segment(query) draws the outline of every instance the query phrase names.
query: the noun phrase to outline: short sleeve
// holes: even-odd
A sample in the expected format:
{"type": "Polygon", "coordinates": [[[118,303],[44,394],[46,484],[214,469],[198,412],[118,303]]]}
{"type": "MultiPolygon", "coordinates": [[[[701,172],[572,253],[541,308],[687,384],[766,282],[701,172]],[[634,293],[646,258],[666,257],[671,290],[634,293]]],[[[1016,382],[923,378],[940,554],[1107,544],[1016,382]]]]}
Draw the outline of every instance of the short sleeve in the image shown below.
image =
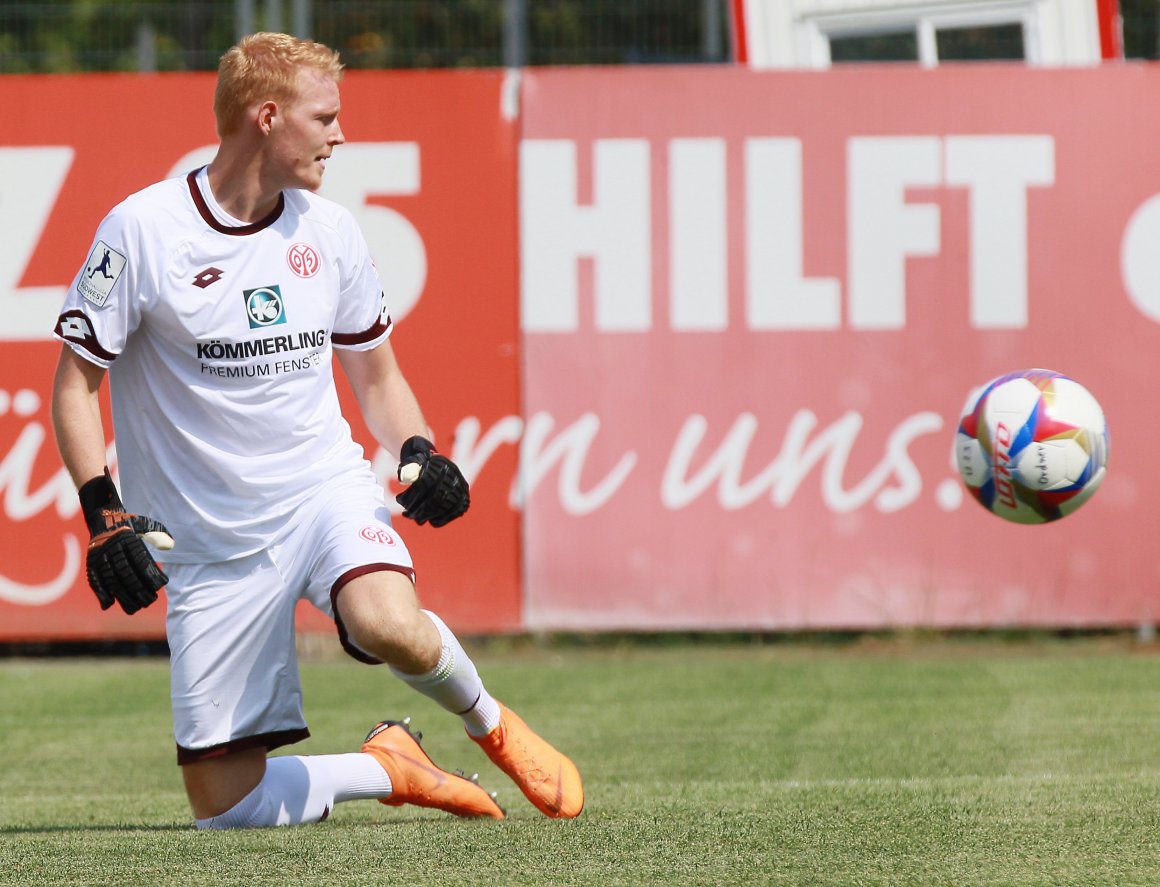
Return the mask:
{"type": "Polygon", "coordinates": [[[337,347],[358,350],[368,350],[378,345],[389,336],[393,325],[380,280],[364,237],[350,213],[343,213],[342,241],[345,246],[345,253],[340,264],[340,289],[338,306],[332,342],[337,347]]]}
{"type": "Polygon", "coordinates": [[[128,338],[140,321],[139,278],[140,272],[131,216],[118,208],[102,221],[87,257],[68,290],[53,332],[55,337],[65,342],[81,356],[100,366],[108,368],[124,348],[128,338]]]}

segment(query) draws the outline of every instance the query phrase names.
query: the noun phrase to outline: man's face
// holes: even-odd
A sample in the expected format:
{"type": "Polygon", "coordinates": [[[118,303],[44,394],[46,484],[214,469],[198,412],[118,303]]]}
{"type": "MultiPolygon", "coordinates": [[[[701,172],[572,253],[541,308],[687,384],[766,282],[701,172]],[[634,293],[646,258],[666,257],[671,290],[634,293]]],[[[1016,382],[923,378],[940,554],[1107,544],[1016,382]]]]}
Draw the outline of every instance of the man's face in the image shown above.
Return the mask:
{"type": "Polygon", "coordinates": [[[338,84],[328,75],[313,69],[304,69],[299,76],[297,97],[281,106],[279,125],[272,130],[271,156],[281,187],[316,191],[321,185],[326,161],[335,146],[345,141],[338,119],[340,105],[338,84]]]}

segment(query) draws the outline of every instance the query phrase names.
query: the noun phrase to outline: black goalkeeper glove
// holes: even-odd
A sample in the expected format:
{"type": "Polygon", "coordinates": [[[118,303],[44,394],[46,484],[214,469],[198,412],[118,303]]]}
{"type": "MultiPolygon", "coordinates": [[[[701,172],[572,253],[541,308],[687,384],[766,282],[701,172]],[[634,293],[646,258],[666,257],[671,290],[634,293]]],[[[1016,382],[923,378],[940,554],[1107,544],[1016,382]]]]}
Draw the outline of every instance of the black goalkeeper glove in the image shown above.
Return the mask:
{"type": "Polygon", "coordinates": [[[433,444],[422,436],[413,436],[401,446],[398,473],[399,480],[410,484],[395,499],[404,509],[403,516],[414,520],[421,525],[429,521],[435,527],[441,527],[464,514],[470,505],[469,484],[455,463],[435,451],[433,444]],[[413,476],[417,470],[413,466],[418,466],[417,478],[413,476]]]}
{"type": "Polygon", "coordinates": [[[87,556],[87,574],[89,583],[103,610],[108,610],[116,601],[127,614],[132,614],[154,602],[158,598],[157,592],[168,583],[168,576],[161,570],[142,540],[143,535],[159,548],[165,549],[173,547],[173,541],[165,527],[154,519],[126,512],[107,468],[105,474],[92,479],[81,486],[78,492],[84,517],[91,536],[87,556]]]}

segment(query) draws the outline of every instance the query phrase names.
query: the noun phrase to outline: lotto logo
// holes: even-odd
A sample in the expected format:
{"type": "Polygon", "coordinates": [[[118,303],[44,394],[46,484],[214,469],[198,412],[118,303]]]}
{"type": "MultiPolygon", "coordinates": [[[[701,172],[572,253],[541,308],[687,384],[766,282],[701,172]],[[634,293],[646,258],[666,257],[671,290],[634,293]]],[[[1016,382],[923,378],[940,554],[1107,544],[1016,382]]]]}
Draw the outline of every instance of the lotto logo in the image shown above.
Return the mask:
{"type": "Polygon", "coordinates": [[[103,348],[97,338],[91,321],[80,311],[74,309],[63,313],[58,319],[54,329],[55,334],[61,338],[75,343],[83,348],[95,357],[102,361],[111,362],[116,356],[103,348]]]}
{"type": "Polygon", "coordinates": [[[249,322],[250,329],[261,328],[286,323],[286,318],[282,296],[278,285],[271,285],[244,291],[245,306],[249,322]]]}
{"type": "Polygon", "coordinates": [[[76,312],[72,312],[61,317],[58,326],[58,332],[62,337],[83,343],[92,339],[94,335],[91,325],[87,318],[76,312]]]}
{"type": "Polygon", "coordinates": [[[194,277],[193,282],[194,286],[204,289],[221,279],[224,273],[222,270],[215,267],[211,267],[201,271],[194,277]]]}
{"type": "Polygon", "coordinates": [[[395,546],[395,541],[393,534],[389,531],[382,527],[376,526],[366,526],[360,532],[360,536],[364,539],[368,541],[390,546],[395,546]]]}

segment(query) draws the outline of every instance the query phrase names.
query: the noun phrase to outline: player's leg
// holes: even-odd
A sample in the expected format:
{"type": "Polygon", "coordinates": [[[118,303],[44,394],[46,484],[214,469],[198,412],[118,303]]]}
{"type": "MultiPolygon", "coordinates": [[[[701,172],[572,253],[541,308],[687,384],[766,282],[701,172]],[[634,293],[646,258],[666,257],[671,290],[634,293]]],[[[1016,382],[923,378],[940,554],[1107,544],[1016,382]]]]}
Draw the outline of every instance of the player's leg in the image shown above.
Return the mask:
{"type": "Polygon", "coordinates": [[[199,821],[221,815],[233,808],[259,785],[265,773],[266,747],[258,747],[200,761],[195,760],[181,766],[182,778],[194,818],[199,821]]]}
{"type": "Polygon", "coordinates": [[[361,662],[386,662],[400,679],[462,719],[468,733],[541,811],[550,816],[573,817],[583,808],[583,791],[579,774],[572,762],[527,727],[522,720],[491,697],[466,651],[446,624],[436,614],[421,609],[415,587],[412,561],[403,541],[393,529],[381,486],[368,474],[328,488],[327,504],[321,508],[311,536],[318,546],[307,594],[320,609],[334,617],[345,649],[361,662]]]}
{"type": "Polygon", "coordinates": [[[336,804],[357,799],[375,799],[392,806],[407,804],[429,807],[467,817],[503,818],[502,810],[477,784],[440,769],[427,757],[405,725],[392,723],[378,725],[359,753],[266,758],[264,750],[251,750],[183,766],[183,775],[198,829],[250,828],[311,823],[325,820],[336,804]],[[257,783],[246,792],[241,786],[250,784],[260,772],[257,783]],[[235,785],[230,779],[239,778],[245,781],[235,785]]]}
{"type": "Polygon", "coordinates": [[[360,753],[308,756],[282,756],[267,759],[265,748],[247,750],[184,765],[181,770],[198,829],[248,828],[318,822],[327,818],[335,804],[348,800],[390,797],[392,782],[384,769],[371,755],[360,753]]]}
{"type": "Polygon", "coordinates": [[[396,676],[463,720],[467,733],[520,788],[524,795],[545,815],[564,818],[577,816],[585,804],[581,779],[574,763],[531,730],[517,715],[489,694],[473,662],[452,631],[435,613],[421,609],[409,575],[386,569],[362,574],[343,584],[341,578],[332,595],[340,630],[348,649],[357,656],[387,662],[396,676]]]}
{"type": "Polygon", "coordinates": [[[387,663],[395,675],[448,711],[462,718],[468,733],[474,736],[484,736],[500,723],[500,707],[484,687],[473,662],[448,627],[435,614],[420,608],[414,585],[409,574],[388,568],[360,575],[340,585],[334,596],[337,616],[349,648],[366,653],[371,661],[387,663]]]}
{"type": "Polygon", "coordinates": [[[292,565],[276,562],[277,549],[235,562],[211,565],[170,565],[168,632],[171,651],[171,686],[178,757],[191,807],[199,828],[230,828],[307,823],[324,819],[336,803],[361,798],[385,799],[392,804],[410,803],[444,810],[458,815],[503,817],[493,798],[472,782],[441,770],[421,751],[416,738],[401,726],[378,731],[358,754],[266,758],[266,751],[307,737],[294,642],[295,595],[282,578],[292,573],[292,565]]]}
{"type": "Polygon", "coordinates": [[[464,720],[469,731],[482,736],[499,724],[499,707],[486,691],[469,656],[438,617],[420,609],[411,558],[401,537],[393,530],[380,485],[368,474],[328,488],[328,501],[315,524],[312,536],[317,545],[316,562],[306,594],[317,607],[334,618],[344,648],[355,658],[371,664],[387,663],[395,674],[464,720]]]}
{"type": "Polygon", "coordinates": [[[555,818],[572,818],[580,814],[585,802],[580,774],[571,760],[529,728],[519,716],[488,693],[472,661],[454,634],[437,615],[429,611],[422,611],[436,625],[441,641],[440,660],[435,669],[427,674],[412,675],[394,671],[405,682],[462,717],[468,734],[483,750],[492,761],[514,781],[528,800],[545,815],[555,818]]]}

